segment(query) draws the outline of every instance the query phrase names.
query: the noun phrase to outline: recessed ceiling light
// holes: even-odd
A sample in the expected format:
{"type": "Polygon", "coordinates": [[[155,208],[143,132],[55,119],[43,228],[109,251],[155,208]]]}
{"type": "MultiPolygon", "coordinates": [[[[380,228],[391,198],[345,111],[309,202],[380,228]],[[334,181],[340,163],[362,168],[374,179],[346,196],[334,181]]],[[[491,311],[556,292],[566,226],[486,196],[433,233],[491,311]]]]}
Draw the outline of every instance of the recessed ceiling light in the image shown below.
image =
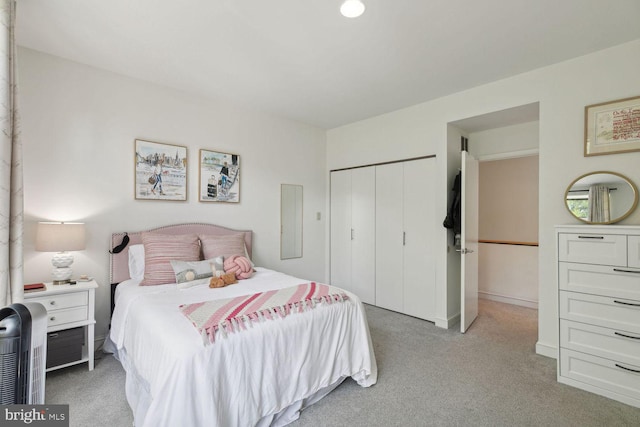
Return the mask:
{"type": "Polygon", "coordinates": [[[341,14],[346,17],[350,18],[354,18],[358,17],[364,13],[365,7],[361,0],[345,0],[343,4],[341,5],[340,10],[341,14]]]}

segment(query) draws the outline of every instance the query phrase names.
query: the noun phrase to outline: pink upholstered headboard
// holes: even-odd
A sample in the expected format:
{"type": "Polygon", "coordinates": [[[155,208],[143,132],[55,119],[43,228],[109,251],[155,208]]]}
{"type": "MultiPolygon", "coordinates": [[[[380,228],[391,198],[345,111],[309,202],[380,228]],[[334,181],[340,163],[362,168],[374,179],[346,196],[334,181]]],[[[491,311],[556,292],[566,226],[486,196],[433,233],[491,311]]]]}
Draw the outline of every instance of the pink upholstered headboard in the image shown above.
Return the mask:
{"type": "Polygon", "coordinates": [[[128,256],[129,246],[142,243],[141,236],[142,232],[148,232],[173,235],[188,234],[226,235],[238,233],[243,233],[248,255],[252,257],[252,231],[242,230],[235,230],[211,224],[197,223],[171,225],[144,231],[136,232],[129,232],[113,233],[111,237],[111,249],[121,244],[125,234],[129,236],[130,241],[126,248],[119,253],[111,255],[111,261],[110,280],[111,284],[119,283],[125,280],[129,279],[128,256]]]}

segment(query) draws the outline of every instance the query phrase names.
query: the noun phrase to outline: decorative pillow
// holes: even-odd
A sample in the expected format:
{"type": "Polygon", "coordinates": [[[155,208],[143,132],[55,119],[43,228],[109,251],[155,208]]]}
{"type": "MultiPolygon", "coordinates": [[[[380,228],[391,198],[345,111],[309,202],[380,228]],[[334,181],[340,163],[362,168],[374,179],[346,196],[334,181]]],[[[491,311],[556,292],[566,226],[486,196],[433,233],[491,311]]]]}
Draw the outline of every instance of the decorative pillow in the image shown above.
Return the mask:
{"type": "Polygon", "coordinates": [[[144,246],[141,244],[130,245],[128,253],[129,276],[131,279],[138,280],[142,280],[144,277],[145,263],[145,259],[144,246]]]}
{"type": "Polygon", "coordinates": [[[224,257],[220,256],[208,261],[210,261],[210,267],[212,274],[212,276],[217,277],[219,277],[225,273],[224,268],[224,257]]]}
{"type": "Polygon", "coordinates": [[[247,279],[251,277],[253,273],[253,268],[251,263],[246,257],[242,256],[235,255],[225,259],[224,264],[225,273],[234,273],[237,279],[247,279]]]}
{"type": "Polygon", "coordinates": [[[226,258],[235,255],[245,255],[244,233],[234,233],[234,234],[218,236],[214,235],[199,235],[203,253],[205,260],[222,256],[226,258]]]}
{"type": "Polygon", "coordinates": [[[202,279],[205,278],[214,276],[213,265],[217,263],[222,265],[223,261],[222,257],[218,257],[221,259],[216,258],[216,259],[192,262],[173,260],[170,261],[172,267],[175,275],[175,283],[179,284],[184,282],[202,279]]]}
{"type": "Polygon", "coordinates": [[[140,285],[155,285],[171,283],[175,283],[175,274],[170,261],[199,261],[200,248],[197,235],[168,235],[153,233],[142,233],[142,241],[144,246],[145,260],[145,265],[144,278],[140,285]]]}

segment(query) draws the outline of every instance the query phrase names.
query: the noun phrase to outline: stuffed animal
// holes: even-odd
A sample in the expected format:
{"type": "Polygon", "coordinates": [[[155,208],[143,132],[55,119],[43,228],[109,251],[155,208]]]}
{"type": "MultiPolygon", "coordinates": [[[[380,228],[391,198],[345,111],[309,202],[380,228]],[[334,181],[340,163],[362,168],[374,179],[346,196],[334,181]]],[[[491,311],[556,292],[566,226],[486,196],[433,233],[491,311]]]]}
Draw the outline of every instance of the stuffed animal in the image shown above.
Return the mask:
{"type": "Polygon", "coordinates": [[[251,277],[253,273],[253,267],[250,260],[243,256],[233,255],[233,256],[226,258],[224,262],[224,269],[227,274],[231,272],[235,273],[237,279],[247,279],[251,277]]]}
{"type": "Polygon", "coordinates": [[[224,274],[219,277],[211,277],[209,287],[212,288],[218,288],[237,283],[236,277],[235,273],[231,272],[231,273],[224,274]]]}

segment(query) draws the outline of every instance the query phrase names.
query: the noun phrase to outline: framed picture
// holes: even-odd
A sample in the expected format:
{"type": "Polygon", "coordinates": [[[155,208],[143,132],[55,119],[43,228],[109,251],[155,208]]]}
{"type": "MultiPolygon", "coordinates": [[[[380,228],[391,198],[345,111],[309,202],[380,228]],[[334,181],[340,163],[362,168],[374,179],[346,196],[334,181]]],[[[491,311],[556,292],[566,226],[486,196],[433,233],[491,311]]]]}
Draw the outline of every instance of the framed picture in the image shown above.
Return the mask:
{"type": "Polygon", "coordinates": [[[640,151],[640,96],[591,105],[585,107],[585,135],[584,156],[590,156],[601,155],[636,151],[640,151]]]}
{"type": "Polygon", "coordinates": [[[199,156],[199,201],[204,202],[228,202],[235,203],[239,202],[240,194],[240,155],[233,154],[201,149],[199,156]]]}
{"type": "Polygon", "coordinates": [[[147,200],[187,201],[187,148],[183,146],[140,140],[135,140],[135,199],[147,200]]]}

